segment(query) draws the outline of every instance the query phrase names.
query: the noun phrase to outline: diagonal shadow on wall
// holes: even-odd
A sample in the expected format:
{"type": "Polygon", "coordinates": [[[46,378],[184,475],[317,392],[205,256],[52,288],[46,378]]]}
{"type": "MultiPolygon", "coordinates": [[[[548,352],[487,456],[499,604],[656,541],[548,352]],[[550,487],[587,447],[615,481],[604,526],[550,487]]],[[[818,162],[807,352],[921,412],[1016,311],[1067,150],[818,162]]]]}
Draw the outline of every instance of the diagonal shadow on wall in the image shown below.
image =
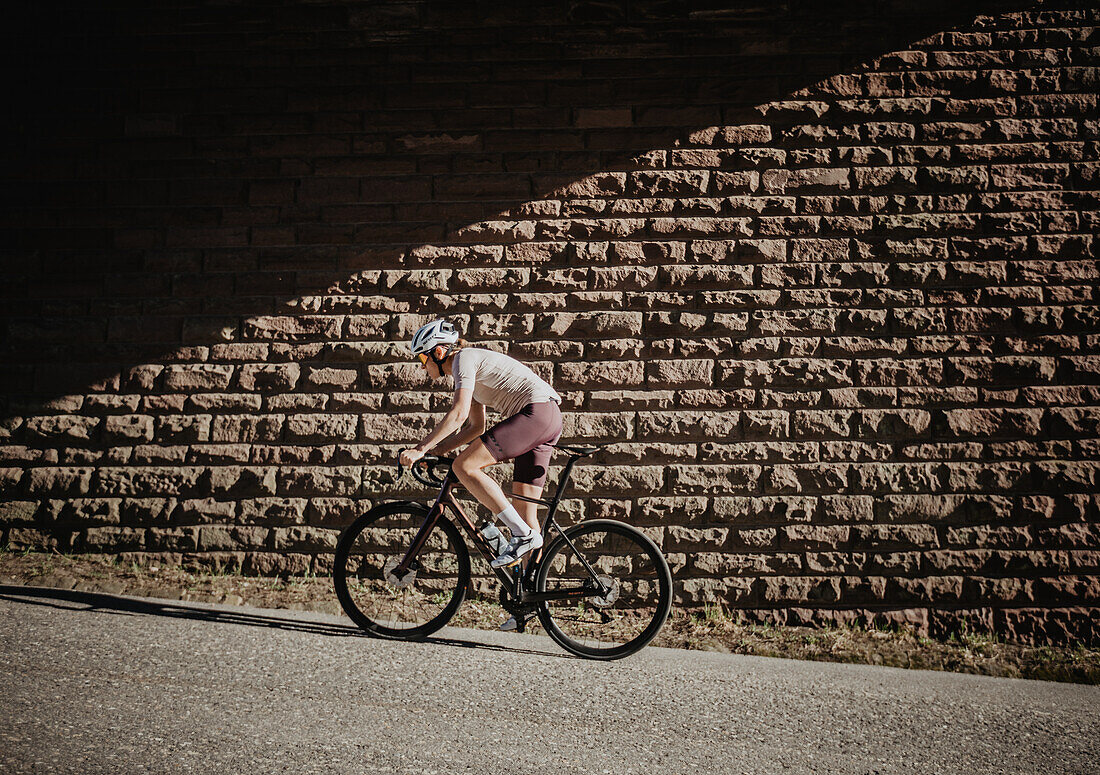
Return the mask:
{"type": "MultiPolygon", "coordinates": [[[[356,4],[178,4],[168,9],[120,2],[107,9],[57,1],[21,8],[6,43],[15,99],[3,154],[3,416],[29,414],[68,394],[229,388],[218,371],[192,382],[146,366],[179,363],[355,360],[394,363],[418,315],[457,314],[479,340],[508,338],[525,358],[552,354],[524,344],[563,335],[561,330],[510,330],[508,320],[479,326],[478,316],[502,313],[503,294],[524,289],[506,312],[539,311],[541,290],[570,286],[567,269],[611,260],[590,247],[616,238],[633,244],[647,263],[676,263],[667,240],[738,238],[738,219],[772,207],[759,175],[780,164],[752,147],[774,142],[802,150],[811,165],[814,136],[782,133],[815,117],[774,102],[830,78],[819,93],[860,100],[878,88],[861,65],[1003,4],[985,3],[851,3],[637,2],[535,4],[411,2],[356,4]],[[672,152],[717,149],[717,175],[663,174],[672,152]],[[624,191],[664,209],[614,213],[603,208],[624,191]],[[692,232],[692,216],[725,217],[728,232],[692,232]],[[468,275],[403,270],[511,267],[503,274],[468,275]]],[[[418,376],[397,367],[363,389],[416,384],[418,376]]]]}

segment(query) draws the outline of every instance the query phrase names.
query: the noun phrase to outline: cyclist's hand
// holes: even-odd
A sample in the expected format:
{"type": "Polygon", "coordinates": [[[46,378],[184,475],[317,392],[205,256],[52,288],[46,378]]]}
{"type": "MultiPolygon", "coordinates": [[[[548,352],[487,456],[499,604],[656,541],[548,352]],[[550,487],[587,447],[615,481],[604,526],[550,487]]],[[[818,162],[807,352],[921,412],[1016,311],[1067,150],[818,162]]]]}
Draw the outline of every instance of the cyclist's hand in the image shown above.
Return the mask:
{"type": "Polygon", "coordinates": [[[399,462],[401,466],[406,467],[410,466],[425,455],[425,452],[415,449],[406,449],[401,451],[399,458],[399,462]]]}

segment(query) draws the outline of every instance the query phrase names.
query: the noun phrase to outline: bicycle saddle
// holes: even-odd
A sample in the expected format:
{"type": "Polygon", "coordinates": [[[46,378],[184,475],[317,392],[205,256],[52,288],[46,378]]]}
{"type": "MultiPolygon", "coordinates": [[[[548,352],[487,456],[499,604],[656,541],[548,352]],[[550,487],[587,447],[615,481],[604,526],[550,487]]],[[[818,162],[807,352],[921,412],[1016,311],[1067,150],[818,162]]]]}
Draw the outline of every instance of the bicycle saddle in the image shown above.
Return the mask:
{"type": "Polygon", "coordinates": [[[580,457],[590,455],[615,442],[605,442],[603,443],[598,443],[593,446],[586,447],[565,445],[559,444],[550,446],[567,452],[574,456],[580,457]]]}

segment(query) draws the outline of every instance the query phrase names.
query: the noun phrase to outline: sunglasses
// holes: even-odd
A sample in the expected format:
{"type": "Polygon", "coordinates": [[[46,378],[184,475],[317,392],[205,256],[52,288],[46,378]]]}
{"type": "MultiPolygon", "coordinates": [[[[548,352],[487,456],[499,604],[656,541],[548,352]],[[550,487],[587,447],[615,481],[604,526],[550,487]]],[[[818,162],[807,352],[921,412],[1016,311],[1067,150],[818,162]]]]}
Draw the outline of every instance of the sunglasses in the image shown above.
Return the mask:
{"type": "Polygon", "coordinates": [[[418,356],[419,359],[422,364],[426,364],[428,360],[428,355],[425,353],[419,353],[418,356]]]}

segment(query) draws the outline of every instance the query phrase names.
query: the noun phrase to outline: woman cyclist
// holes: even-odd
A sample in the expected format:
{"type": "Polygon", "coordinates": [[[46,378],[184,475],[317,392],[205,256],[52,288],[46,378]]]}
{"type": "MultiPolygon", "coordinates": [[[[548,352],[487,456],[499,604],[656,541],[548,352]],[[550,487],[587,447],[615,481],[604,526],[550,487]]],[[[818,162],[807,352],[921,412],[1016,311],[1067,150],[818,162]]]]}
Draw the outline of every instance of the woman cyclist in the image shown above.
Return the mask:
{"type": "MultiPolygon", "coordinates": [[[[470,442],[451,467],[461,483],[474,497],[510,529],[512,537],[499,556],[490,562],[493,567],[511,567],[543,544],[535,505],[517,498],[510,503],[498,484],[483,469],[514,457],[513,494],[539,499],[546,480],[551,449],[562,434],[561,397],[527,366],[510,357],[493,351],[468,345],[451,323],[438,319],[419,328],[411,340],[411,352],[420,359],[430,379],[453,376],[455,389],[452,406],[435,428],[414,447],[400,452],[400,464],[410,465],[430,451],[439,456],[470,442]],[[505,418],[486,431],[486,406],[496,410],[505,418]]],[[[514,620],[507,621],[501,629],[515,628],[514,620]]]]}

